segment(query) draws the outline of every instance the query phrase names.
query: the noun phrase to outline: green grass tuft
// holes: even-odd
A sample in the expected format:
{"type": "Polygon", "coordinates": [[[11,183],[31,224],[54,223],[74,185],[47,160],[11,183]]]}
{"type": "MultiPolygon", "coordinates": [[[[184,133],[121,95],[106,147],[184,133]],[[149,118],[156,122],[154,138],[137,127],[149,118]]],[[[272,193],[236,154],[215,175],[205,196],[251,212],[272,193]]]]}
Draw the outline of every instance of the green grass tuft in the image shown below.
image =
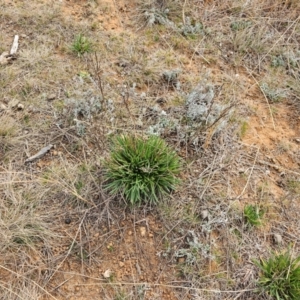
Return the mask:
{"type": "Polygon", "coordinates": [[[79,57],[86,53],[90,53],[92,50],[92,45],[90,41],[84,36],[81,34],[79,34],[79,35],[75,37],[75,39],[72,44],[71,47],[72,52],[73,52],[79,56],[79,57]]]}
{"type": "Polygon", "coordinates": [[[130,204],[135,205],[139,205],[144,201],[148,201],[151,203],[157,203],[162,195],[169,193],[173,190],[178,182],[176,176],[180,170],[180,162],[179,158],[175,152],[169,148],[167,144],[161,138],[154,136],[149,137],[148,139],[138,138],[131,136],[119,136],[114,141],[113,149],[110,159],[107,164],[107,170],[106,177],[108,181],[106,188],[113,194],[121,193],[130,204]]]}
{"type": "Polygon", "coordinates": [[[244,209],[244,215],[246,223],[253,226],[257,226],[261,225],[261,218],[263,217],[264,213],[264,211],[260,209],[257,205],[246,205],[244,209]]]}
{"type": "Polygon", "coordinates": [[[289,251],[286,251],[285,253],[277,255],[273,254],[267,261],[261,260],[254,263],[260,268],[261,272],[259,280],[259,285],[261,290],[270,296],[277,300],[296,300],[300,299],[300,257],[293,259],[289,251]]]}

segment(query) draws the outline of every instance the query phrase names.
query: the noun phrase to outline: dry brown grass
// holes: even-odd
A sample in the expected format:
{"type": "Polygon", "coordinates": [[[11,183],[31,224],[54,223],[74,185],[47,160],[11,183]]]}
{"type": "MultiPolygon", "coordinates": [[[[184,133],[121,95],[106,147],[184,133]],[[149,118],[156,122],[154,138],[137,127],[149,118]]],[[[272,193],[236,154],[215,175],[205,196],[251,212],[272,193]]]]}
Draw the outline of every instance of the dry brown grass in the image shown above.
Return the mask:
{"type": "Polygon", "coordinates": [[[14,136],[17,130],[17,122],[11,116],[4,114],[0,116],[0,121],[1,125],[0,132],[0,136],[3,138],[11,136],[14,136]]]}

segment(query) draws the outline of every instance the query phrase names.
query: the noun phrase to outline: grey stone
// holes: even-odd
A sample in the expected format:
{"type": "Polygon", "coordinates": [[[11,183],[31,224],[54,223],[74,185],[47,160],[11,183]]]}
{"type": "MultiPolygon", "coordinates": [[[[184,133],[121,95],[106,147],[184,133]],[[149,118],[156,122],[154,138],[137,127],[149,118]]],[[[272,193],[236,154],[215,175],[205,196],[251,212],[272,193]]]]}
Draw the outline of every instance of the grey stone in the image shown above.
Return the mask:
{"type": "Polygon", "coordinates": [[[281,235],[279,234],[273,234],[274,243],[279,245],[283,243],[283,240],[281,235]]]}

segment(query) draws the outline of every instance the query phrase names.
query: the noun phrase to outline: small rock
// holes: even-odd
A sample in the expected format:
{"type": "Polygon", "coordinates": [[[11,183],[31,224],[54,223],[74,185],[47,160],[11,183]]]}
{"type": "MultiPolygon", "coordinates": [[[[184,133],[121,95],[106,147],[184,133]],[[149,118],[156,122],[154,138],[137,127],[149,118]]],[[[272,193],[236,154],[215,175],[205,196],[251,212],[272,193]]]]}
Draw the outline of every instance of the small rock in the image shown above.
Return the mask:
{"type": "Polygon", "coordinates": [[[281,235],[279,234],[273,234],[274,243],[279,245],[282,244],[283,240],[281,235]]]}
{"type": "Polygon", "coordinates": [[[146,229],[147,228],[143,227],[138,228],[140,229],[140,233],[143,238],[146,234],[146,229]]]}
{"type": "Polygon", "coordinates": [[[24,109],[24,105],[20,103],[17,105],[17,109],[19,110],[23,110],[24,109]]]}
{"type": "Polygon", "coordinates": [[[124,265],[124,262],[119,262],[119,266],[121,267],[124,267],[125,263],[124,265]]]}
{"type": "Polygon", "coordinates": [[[209,216],[209,214],[208,210],[205,210],[201,211],[201,215],[200,213],[202,220],[208,220],[209,216]]]}
{"type": "Polygon", "coordinates": [[[103,277],[106,278],[110,278],[112,274],[112,271],[109,269],[107,270],[103,273],[103,277]]]}
{"type": "Polygon", "coordinates": [[[54,150],[52,153],[53,156],[57,156],[58,154],[58,152],[54,150]]]}
{"type": "Polygon", "coordinates": [[[275,165],[274,168],[276,171],[281,172],[282,170],[279,166],[275,165]]]}
{"type": "Polygon", "coordinates": [[[65,220],[65,224],[70,224],[71,222],[71,218],[67,217],[65,220]]]}
{"type": "Polygon", "coordinates": [[[183,264],[185,261],[185,257],[179,257],[178,259],[178,263],[183,264]]]}
{"type": "Polygon", "coordinates": [[[55,94],[51,94],[47,96],[47,100],[50,101],[52,101],[56,99],[56,95],[55,94]]]}
{"type": "Polygon", "coordinates": [[[112,250],[113,248],[113,244],[111,241],[107,246],[108,251],[109,250],[112,250]]]}
{"type": "Polygon", "coordinates": [[[129,230],[128,233],[129,237],[130,236],[132,235],[132,231],[129,230]]]}

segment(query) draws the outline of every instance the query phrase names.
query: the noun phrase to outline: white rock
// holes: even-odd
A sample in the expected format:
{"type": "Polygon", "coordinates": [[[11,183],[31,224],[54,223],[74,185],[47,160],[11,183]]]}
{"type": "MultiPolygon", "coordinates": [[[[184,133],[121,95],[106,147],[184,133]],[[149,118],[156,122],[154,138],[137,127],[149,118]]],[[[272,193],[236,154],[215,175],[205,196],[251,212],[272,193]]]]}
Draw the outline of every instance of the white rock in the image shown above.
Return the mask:
{"type": "Polygon", "coordinates": [[[110,278],[112,274],[112,271],[109,269],[107,270],[103,273],[103,277],[106,278],[110,278]]]}
{"type": "Polygon", "coordinates": [[[20,103],[17,105],[17,107],[19,110],[23,110],[24,109],[24,105],[20,103]]]}
{"type": "Polygon", "coordinates": [[[209,214],[208,210],[205,210],[201,211],[201,216],[202,220],[208,220],[209,216],[209,214]]]}

